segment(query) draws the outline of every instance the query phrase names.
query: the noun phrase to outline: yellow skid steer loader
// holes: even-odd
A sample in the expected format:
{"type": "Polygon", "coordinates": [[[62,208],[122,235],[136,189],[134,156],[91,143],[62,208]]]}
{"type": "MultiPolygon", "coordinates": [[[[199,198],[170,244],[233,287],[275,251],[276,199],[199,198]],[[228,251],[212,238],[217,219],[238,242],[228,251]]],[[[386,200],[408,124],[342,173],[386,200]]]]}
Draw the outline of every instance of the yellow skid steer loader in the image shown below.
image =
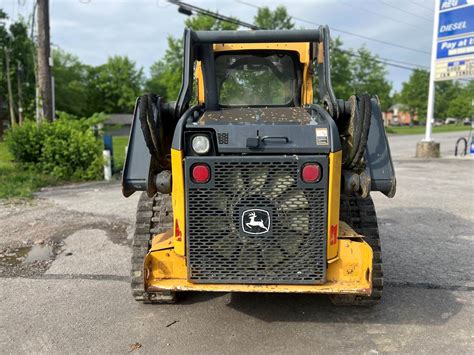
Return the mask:
{"type": "Polygon", "coordinates": [[[136,191],[144,191],[139,200],[133,246],[131,281],[134,299],[147,303],[175,303],[177,293],[189,291],[312,293],[329,294],[334,304],[353,305],[375,305],[382,296],[383,278],[381,253],[376,214],[370,194],[376,190],[393,198],[396,185],[394,170],[377,97],[363,94],[344,100],[336,98],[331,85],[329,51],[329,29],[323,26],[315,30],[201,31],[185,30],[182,86],[176,102],[164,103],[159,95],[147,94],[137,99],[123,176],[123,194],[127,197],[136,191]]]}

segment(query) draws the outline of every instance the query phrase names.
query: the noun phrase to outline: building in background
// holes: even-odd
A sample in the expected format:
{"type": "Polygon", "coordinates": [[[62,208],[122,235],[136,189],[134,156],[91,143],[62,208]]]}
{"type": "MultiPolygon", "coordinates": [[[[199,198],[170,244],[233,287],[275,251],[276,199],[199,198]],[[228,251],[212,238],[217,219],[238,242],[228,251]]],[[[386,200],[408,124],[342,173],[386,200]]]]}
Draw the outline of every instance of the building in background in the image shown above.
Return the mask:
{"type": "Polygon", "coordinates": [[[104,128],[105,133],[109,134],[113,136],[129,136],[130,131],[133,117],[132,114],[110,114],[108,119],[104,123],[103,130],[104,128]]]}
{"type": "Polygon", "coordinates": [[[398,103],[391,106],[385,113],[384,117],[385,125],[413,125],[418,124],[418,118],[416,114],[412,115],[406,106],[398,103]]]}

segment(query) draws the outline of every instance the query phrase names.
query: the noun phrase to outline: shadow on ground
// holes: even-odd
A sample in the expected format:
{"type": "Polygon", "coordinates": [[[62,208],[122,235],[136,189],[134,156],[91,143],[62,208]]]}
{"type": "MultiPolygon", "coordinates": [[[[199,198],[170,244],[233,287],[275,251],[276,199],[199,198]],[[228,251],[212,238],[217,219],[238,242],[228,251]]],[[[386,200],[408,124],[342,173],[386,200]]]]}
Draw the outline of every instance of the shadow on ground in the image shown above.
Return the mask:
{"type": "MultiPolygon", "coordinates": [[[[386,289],[383,301],[377,306],[371,308],[355,307],[339,307],[333,306],[326,295],[294,294],[232,293],[228,296],[230,300],[226,305],[234,310],[267,322],[303,322],[326,323],[344,323],[391,324],[442,325],[462,310],[463,305],[452,291],[444,290],[431,290],[418,288],[400,287],[390,287],[386,289]]],[[[227,294],[203,293],[188,293],[180,302],[183,306],[204,302],[208,302],[215,298],[222,297],[227,294]]]]}
{"type": "MultiPolygon", "coordinates": [[[[473,291],[469,284],[472,267],[471,263],[472,249],[465,239],[471,233],[471,222],[455,215],[435,208],[392,208],[381,211],[379,218],[385,264],[386,285],[382,303],[374,308],[334,307],[325,295],[290,294],[233,293],[227,296],[229,308],[267,322],[364,323],[434,325],[442,325],[463,309],[463,302],[455,291],[473,291]]],[[[188,305],[210,301],[227,294],[191,293],[183,295],[181,304],[188,305]]]]}

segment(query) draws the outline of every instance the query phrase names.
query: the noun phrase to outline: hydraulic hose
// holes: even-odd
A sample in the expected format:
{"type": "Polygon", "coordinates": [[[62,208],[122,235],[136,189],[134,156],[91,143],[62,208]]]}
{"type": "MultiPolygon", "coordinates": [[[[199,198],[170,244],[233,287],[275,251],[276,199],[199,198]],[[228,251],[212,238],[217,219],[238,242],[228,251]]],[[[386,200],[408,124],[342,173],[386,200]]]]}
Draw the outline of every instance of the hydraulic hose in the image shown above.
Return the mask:
{"type": "Polygon", "coordinates": [[[139,108],[139,118],[145,142],[152,156],[159,161],[163,159],[165,155],[165,150],[163,145],[164,133],[161,111],[161,99],[159,96],[152,94],[146,94],[140,97],[139,108]]]}
{"type": "Polygon", "coordinates": [[[343,133],[345,144],[343,163],[344,168],[349,169],[357,169],[362,170],[362,163],[367,144],[370,127],[372,113],[370,96],[367,93],[360,96],[351,96],[348,102],[350,109],[350,116],[343,133]]]}

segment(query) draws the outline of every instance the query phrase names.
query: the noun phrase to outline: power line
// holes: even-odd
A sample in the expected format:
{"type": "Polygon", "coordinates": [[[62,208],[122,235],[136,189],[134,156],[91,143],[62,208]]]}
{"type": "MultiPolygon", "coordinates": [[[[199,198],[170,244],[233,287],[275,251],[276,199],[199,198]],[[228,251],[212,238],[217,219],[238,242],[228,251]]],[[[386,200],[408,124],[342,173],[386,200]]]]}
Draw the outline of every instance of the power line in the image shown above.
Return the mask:
{"type": "Polygon", "coordinates": [[[425,69],[429,70],[430,69],[429,66],[422,65],[414,63],[403,61],[396,60],[392,59],[381,58],[379,59],[385,60],[403,65],[408,65],[413,67],[416,69],[425,69]]]}
{"type": "Polygon", "coordinates": [[[415,1],[414,1],[410,3],[412,4],[426,10],[430,10],[432,12],[435,10],[432,8],[423,6],[419,3],[415,1]]]}
{"type": "Polygon", "coordinates": [[[393,5],[383,0],[380,2],[387,6],[409,15],[414,16],[428,22],[432,22],[432,20],[414,13],[407,11],[402,8],[398,6],[393,5]]]}
{"type": "MultiPolygon", "coordinates": [[[[374,42],[402,49],[429,55],[431,53],[426,51],[425,51],[395,43],[382,40],[362,35],[344,30],[333,27],[330,27],[331,30],[348,35],[357,37],[374,42]]],[[[317,26],[321,25],[320,24],[307,20],[301,18],[295,17],[292,16],[292,18],[299,21],[317,26]]]]}
{"type": "MultiPolygon", "coordinates": [[[[330,27],[331,30],[337,32],[352,36],[361,38],[370,41],[398,48],[411,51],[425,54],[430,55],[430,52],[421,50],[419,49],[406,46],[397,43],[381,40],[376,38],[370,37],[331,26],[330,27]]],[[[293,16],[291,17],[298,21],[316,26],[318,26],[321,24],[301,18],[293,16]]],[[[238,2],[245,5],[259,9],[262,7],[239,0],[235,0],[238,2]]]]}
{"type": "MultiPolygon", "coordinates": [[[[168,0],[168,2],[181,7],[177,10],[186,15],[192,15],[192,11],[202,14],[224,21],[230,21],[227,19],[231,19],[233,23],[238,25],[244,27],[250,28],[254,30],[263,29],[258,26],[239,20],[235,18],[231,18],[202,8],[179,1],[173,0],[168,0]]],[[[412,63],[401,61],[384,58],[378,57],[372,58],[375,62],[394,67],[407,70],[411,70],[427,68],[412,63]]],[[[361,56],[349,50],[339,48],[335,48],[336,51],[342,52],[351,56],[358,57],[360,58],[361,56]]]]}
{"type": "MultiPolygon", "coordinates": [[[[428,67],[424,66],[420,66],[412,63],[395,60],[386,58],[378,57],[372,58],[373,61],[386,65],[398,68],[412,71],[416,69],[429,69],[428,67]]],[[[363,57],[353,52],[352,51],[339,48],[334,48],[335,51],[339,51],[344,53],[348,55],[360,58],[363,57]]]]}
{"type": "Polygon", "coordinates": [[[179,6],[178,11],[188,16],[192,15],[193,11],[201,14],[216,18],[216,19],[230,23],[240,26],[249,28],[253,30],[259,29],[258,26],[242,21],[235,18],[222,15],[218,13],[207,10],[181,1],[175,0],[168,0],[169,3],[179,6]]]}
{"type": "Polygon", "coordinates": [[[402,23],[413,28],[424,30],[427,28],[423,28],[415,25],[409,22],[402,21],[401,19],[385,15],[385,14],[374,11],[368,8],[362,7],[359,5],[354,5],[354,4],[343,1],[342,1],[338,3],[353,8],[362,12],[370,13],[379,17],[382,17],[398,23],[402,23]]]}

